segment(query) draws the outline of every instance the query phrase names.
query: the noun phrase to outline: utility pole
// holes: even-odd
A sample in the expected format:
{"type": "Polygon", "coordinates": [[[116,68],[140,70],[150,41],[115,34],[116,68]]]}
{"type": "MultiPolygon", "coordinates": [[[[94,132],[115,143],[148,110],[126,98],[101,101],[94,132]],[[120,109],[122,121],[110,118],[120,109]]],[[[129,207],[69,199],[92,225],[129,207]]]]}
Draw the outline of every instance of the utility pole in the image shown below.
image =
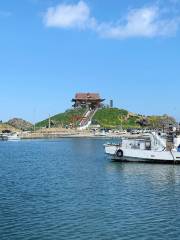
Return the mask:
{"type": "Polygon", "coordinates": [[[35,108],[33,113],[34,117],[33,115],[34,120],[34,133],[36,130],[36,110],[35,108]]]}
{"type": "Polygon", "coordinates": [[[48,127],[50,130],[51,126],[51,117],[49,113],[49,122],[48,127]]]}

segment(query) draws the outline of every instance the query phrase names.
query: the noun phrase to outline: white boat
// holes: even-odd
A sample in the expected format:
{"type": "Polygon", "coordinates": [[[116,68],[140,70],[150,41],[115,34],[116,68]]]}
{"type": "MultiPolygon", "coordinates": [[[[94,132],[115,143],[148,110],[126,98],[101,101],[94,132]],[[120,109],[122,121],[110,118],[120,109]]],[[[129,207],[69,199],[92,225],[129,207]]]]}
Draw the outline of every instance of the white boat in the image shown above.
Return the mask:
{"type": "Polygon", "coordinates": [[[173,140],[172,148],[168,150],[167,144],[167,140],[158,134],[154,132],[147,134],[142,138],[136,139],[128,139],[124,138],[120,144],[105,144],[105,153],[111,156],[112,160],[122,161],[139,162],[150,162],[171,163],[180,163],[180,151],[179,153],[180,145],[180,137],[175,137],[173,140]]]}
{"type": "Polygon", "coordinates": [[[96,133],[95,132],[95,136],[102,137],[103,137],[107,136],[106,132],[104,130],[96,133]]]}
{"type": "Polygon", "coordinates": [[[7,141],[17,141],[21,140],[20,136],[16,133],[13,133],[6,135],[7,139],[7,141]]]}

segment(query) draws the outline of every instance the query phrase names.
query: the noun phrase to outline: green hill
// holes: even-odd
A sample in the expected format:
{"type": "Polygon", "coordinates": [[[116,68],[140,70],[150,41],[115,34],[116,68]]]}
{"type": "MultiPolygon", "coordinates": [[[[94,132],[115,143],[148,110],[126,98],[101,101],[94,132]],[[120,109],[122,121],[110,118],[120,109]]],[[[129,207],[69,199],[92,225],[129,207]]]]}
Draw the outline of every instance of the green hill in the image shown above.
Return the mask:
{"type": "Polygon", "coordinates": [[[102,127],[107,128],[113,128],[120,127],[122,126],[124,128],[138,128],[141,126],[136,122],[141,118],[137,115],[130,115],[130,113],[126,110],[115,108],[106,108],[98,110],[93,118],[93,123],[98,124],[102,127]]]}
{"type": "MultiPolygon", "coordinates": [[[[69,110],[68,110],[63,113],[61,113],[51,117],[51,126],[58,127],[66,127],[67,125],[69,126],[71,124],[75,126],[78,126],[78,122],[79,123],[81,118],[84,114],[86,110],[84,109],[71,109],[69,110]]],[[[37,123],[36,126],[36,128],[48,127],[49,121],[49,119],[46,119],[42,121],[37,123]]]]}
{"type": "Polygon", "coordinates": [[[144,128],[142,127],[151,128],[162,128],[167,126],[170,124],[176,125],[176,122],[174,118],[167,115],[159,116],[145,116],[138,114],[133,114],[125,110],[121,109],[114,108],[111,108],[107,109],[99,109],[93,118],[93,123],[98,124],[102,127],[107,128],[114,128],[121,127],[125,129],[130,128],[144,128]]]}
{"type": "MultiPolygon", "coordinates": [[[[104,109],[99,109],[94,116],[92,120],[92,124],[97,124],[101,126],[103,128],[119,128],[121,127],[125,129],[130,128],[140,128],[144,127],[149,128],[161,128],[166,125],[170,124],[174,124],[176,123],[175,119],[166,115],[160,116],[145,116],[131,113],[126,110],[115,108],[102,108],[104,109]]],[[[51,118],[51,126],[58,127],[65,127],[70,125],[76,127],[77,127],[82,117],[86,110],[87,109],[70,109],[72,110],[67,110],[66,112],[58,114],[52,117],[51,118]]],[[[38,128],[47,127],[49,122],[49,118],[45,120],[40,122],[36,124],[37,129],[38,128]]]]}

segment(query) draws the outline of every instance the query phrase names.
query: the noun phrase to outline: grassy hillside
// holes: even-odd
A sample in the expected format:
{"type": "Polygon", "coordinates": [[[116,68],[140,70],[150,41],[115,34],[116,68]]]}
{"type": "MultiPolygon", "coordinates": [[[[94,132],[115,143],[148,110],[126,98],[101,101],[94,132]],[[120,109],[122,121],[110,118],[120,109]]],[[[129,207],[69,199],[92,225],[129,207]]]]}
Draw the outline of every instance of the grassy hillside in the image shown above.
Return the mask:
{"type": "MultiPolygon", "coordinates": [[[[58,114],[52,117],[51,118],[51,125],[57,127],[64,127],[71,124],[75,126],[77,126],[80,121],[80,119],[84,114],[86,110],[84,109],[70,109],[72,110],[67,110],[66,112],[58,114]]],[[[37,129],[38,128],[47,127],[49,123],[49,119],[46,119],[36,124],[37,129]]]]}
{"type": "Polygon", "coordinates": [[[110,109],[99,109],[93,118],[93,123],[98,124],[102,127],[107,128],[114,128],[121,127],[121,125],[124,129],[131,128],[140,128],[144,127],[149,128],[163,128],[163,126],[167,126],[170,124],[174,124],[176,123],[175,119],[167,115],[159,116],[144,116],[137,114],[132,114],[125,110],[114,108],[110,109]]]}
{"type": "Polygon", "coordinates": [[[140,118],[137,116],[130,115],[128,111],[122,109],[112,108],[107,109],[106,108],[98,110],[93,118],[93,123],[101,125],[101,127],[108,128],[114,128],[123,126],[121,127],[125,128],[136,128],[140,127],[138,123],[137,125],[137,120],[140,118]]]}
{"type": "Polygon", "coordinates": [[[176,124],[176,120],[174,118],[167,115],[162,115],[164,116],[149,116],[147,117],[149,124],[152,128],[162,128],[163,126],[167,126],[171,124],[174,125],[176,124]]]}
{"type": "MultiPolygon", "coordinates": [[[[134,114],[130,113],[126,110],[115,108],[102,108],[104,109],[99,109],[94,116],[92,120],[93,125],[94,124],[98,124],[103,128],[121,128],[121,125],[124,129],[131,128],[140,128],[144,127],[149,128],[162,128],[166,123],[166,125],[170,123],[175,123],[175,120],[173,118],[166,115],[160,116],[143,116],[138,114],[134,114]]],[[[66,112],[58,114],[52,117],[51,118],[51,126],[54,127],[61,127],[72,126],[77,127],[82,117],[86,110],[84,109],[70,109],[72,110],[67,110],[66,112]]],[[[40,122],[36,124],[37,129],[38,128],[47,127],[48,125],[49,119],[40,122]]]]}

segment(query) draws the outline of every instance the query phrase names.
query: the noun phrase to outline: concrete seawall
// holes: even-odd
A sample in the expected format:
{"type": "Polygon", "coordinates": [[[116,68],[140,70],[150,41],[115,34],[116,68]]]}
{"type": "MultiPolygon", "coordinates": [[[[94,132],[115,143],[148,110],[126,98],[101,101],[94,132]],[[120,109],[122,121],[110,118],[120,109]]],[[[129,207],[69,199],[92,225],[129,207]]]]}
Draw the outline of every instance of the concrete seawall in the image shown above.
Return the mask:
{"type": "Polygon", "coordinates": [[[86,131],[72,130],[68,130],[64,129],[58,130],[49,129],[47,130],[40,131],[34,132],[25,132],[20,134],[20,137],[23,139],[43,139],[62,138],[113,138],[132,137],[139,137],[140,135],[132,135],[128,133],[126,134],[121,134],[109,133],[105,134],[99,133],[94,133],[87,130],[86,131]]]}

